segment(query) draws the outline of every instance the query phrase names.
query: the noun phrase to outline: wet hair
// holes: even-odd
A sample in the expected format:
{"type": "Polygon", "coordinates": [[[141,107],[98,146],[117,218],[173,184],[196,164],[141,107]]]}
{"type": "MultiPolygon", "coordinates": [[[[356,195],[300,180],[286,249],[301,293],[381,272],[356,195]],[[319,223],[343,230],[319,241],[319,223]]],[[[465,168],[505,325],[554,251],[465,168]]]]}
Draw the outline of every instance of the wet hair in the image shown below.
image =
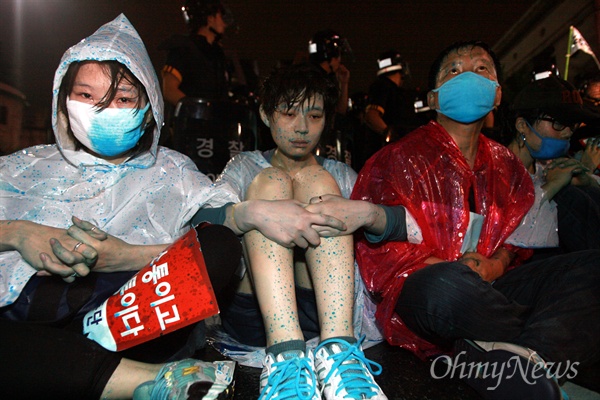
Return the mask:
{"type": "MultiPolygon", "coordinates": [[[[110,79],[111,83],[109,90],[97,105],[98,112],[107,108],[116,97],[118,90],[119,84],[124,81],[132,85],[136,89],[139,94],[135,105],[136,113],[141,109],[144,101],[149,102],[146,90],[143,84],[122,64],[116,61],[111,60],[107,61],[88,61],[74,62],[70,64],[61,82],[58,95],[58,111],[68,117],[67,100],[73,88],[77,74],[82,66],[92,62],[97,63],[102,66],[105,72],[110,79]]],[[[130,157],[134,157],[150,150],[153,142],[153,133],[156,123],[152,115],[152,107],[150,106],[146,113],[144,121],[148,121],[138,144],[129,153],[130,157]]],[[[84,147],[75,137],[71,129],[69,121],[68,126],[68,133],[75,142],[76,151],[84,147]]]]}
{"type": "Polygon", "coordinates": [[[288,109],[292,108],[295,104],[302,104],[317,95],[323,96],[325,123],[325,131],[331,128],[333,121],[336,106],[339,96],[339,90],[337,84],[324,73],[320,68],[308,63],[285,66],[275,69],[263,83],[260,90],[259,95],[262,109],[266,116],[271,119],[278,106],[284,103],[288,109]]]}
{"type": "Polygon", "coordinates": [[[462,41],[453,43],[441,52],[431,65],[428,78],[429,90],[435,89],[437,81],[437,77],[440,71],[442,65],[450,54],[457,51],[467,49],[472,49],[475,47],[481,48],[488,53],[493,60],[499,83],[501,80],[501,66],[498,58],[489,45],[482,41],[476,40],[472,40],[470,41],[462,41]]]}

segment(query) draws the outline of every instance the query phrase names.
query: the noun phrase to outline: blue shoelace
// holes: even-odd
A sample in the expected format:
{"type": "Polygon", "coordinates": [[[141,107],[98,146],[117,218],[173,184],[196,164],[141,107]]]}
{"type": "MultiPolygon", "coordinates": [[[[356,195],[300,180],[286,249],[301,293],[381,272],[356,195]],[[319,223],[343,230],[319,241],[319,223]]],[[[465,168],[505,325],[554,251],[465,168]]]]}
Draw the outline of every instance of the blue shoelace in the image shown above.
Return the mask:
{"type": "Polygon", "coordinates": [[[275,369],[271,372],[266,385],[259,399],[269,400],[277,395],[276,399],[297,399],[308,400],[312,399],[315,394],[316,377],[309,361],[306,357],[301,358],[297,357],[291,359],[277,362],[272,365],[275,369]]]}
{"type": "Polygon", "coordinates": [[[372,375],[379,375],[382,370],[381,365],[373,361],[366,358],[360,346],[364,338],[353,344],[337,339],[330,339],[323,342],[318,346],[319,348],[331,344],[336,343],[340,344],[342,348],[346,347],[347,349],[340,352],[328,355],[334,362],[331,369],[323,381],[327,382],[336,371],[340,375],[341,379],[340,385],[336,391],[336,396],[340,391],[345,390],[352,398],[361,399],[363,395],[367,394],[371,396],[377,394],[378,387],[373,381],[371,377],[365,373],[364,365],[372,375]]]}

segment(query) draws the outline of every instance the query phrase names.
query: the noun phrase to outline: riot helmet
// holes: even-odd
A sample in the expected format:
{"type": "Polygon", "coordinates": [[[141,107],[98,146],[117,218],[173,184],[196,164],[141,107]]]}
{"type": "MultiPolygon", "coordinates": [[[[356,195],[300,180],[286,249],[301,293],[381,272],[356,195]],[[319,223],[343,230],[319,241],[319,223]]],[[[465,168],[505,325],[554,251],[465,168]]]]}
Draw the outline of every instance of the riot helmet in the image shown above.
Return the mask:
{"type": "Polygon", "coordinates": [[[378,57],[377,62],[378,67],[377,76],[381,76],[380,75],[398,71],[404,76],[408,76],[409,74],[408,64],[404,61],[401,55],[398,51],[394,50],[390,50],[385,52],[384,52],[378,57]]]}
{"type": "Polygon", "coordinates": [[[309,42],[308,48],[309,52],[309,58],[311,62],[318,64],[325,61],[330,61],[332,58],[344,56],[349,56],[352,60],[352,51],[347,40],[331,29],[328,29],[317,32],[309,42]]]}
{"type": "Polygon", "coordinates": [[[234,21],[233,15],[230,9],[220,0],[186,0],[184,6],[182,6],[182,11],[184,19],[190,31],[193,32],[197,31],[199,28],[207,25],[207,18],[220,12],[225,23],[229,26],[233,25],[234,21]]]}

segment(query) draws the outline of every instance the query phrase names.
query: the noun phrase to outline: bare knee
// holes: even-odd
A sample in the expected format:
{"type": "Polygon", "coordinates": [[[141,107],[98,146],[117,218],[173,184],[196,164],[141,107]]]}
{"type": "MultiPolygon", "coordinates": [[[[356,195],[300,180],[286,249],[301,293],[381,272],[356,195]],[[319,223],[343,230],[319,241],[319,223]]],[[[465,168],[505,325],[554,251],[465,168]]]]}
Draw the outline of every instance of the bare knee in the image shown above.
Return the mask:
{"type": "Polygon", "coordinates": [[[293,198],[293,185],[292,180],[289,175],[280,169],[271,167],[262,170],[253,180],[248,187],[246,195],[246,200],[253,199],[263,199],[268,200],[285,199],[289,199],[293,198]]]}
{"type": "Polygon", "coordinates": [[[304,168],[294,176],[293,182],[294,198],[303,202],[308,202],[313,197],[325,194],[341,194],[339,187],[332,175],[321,166],[317,165],[304,168]]]}

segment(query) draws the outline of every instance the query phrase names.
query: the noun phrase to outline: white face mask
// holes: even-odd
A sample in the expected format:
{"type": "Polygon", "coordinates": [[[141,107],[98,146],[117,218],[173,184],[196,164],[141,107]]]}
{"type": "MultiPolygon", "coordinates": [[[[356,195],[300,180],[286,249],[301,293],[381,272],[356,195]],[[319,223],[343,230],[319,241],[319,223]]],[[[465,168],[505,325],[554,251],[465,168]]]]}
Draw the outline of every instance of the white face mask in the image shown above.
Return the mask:
{"type": "Polygon", "coordinates": [[[75,137],[88,149],[100,155],[107,157],[113,157],[124,153],[136,146],[144,132],[144,117],[150,106],[149,102],[144,109],[128,108],[107,108],[99,112],[97,108],[93,105],[73,100],[67,99],[67,107],[71,129],[75,137]]]}

